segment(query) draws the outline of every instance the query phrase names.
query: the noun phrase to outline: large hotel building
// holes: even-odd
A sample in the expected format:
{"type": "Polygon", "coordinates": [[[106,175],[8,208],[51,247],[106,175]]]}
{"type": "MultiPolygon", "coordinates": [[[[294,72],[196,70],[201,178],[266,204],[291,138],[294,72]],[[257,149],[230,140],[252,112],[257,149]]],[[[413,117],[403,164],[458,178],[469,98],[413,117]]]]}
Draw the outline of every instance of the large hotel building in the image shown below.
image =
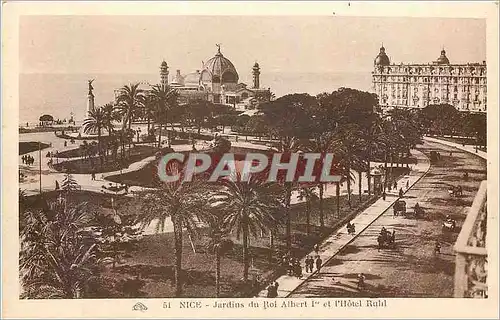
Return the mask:
{"type": "Polygon", "coordinates": [[[473,112],[487,112],[487,70],[485,60],[481,63],[451,64],[444,49],[436,61],[426,64],[407,64],[403,63],[397,64],[391,63],[383,45],[374,61],[374,69],[372,73],[373,89],[379,98],[379,103],[382,108],[423,108],[432,104],[450,104],[460,111],[473,112]]]}

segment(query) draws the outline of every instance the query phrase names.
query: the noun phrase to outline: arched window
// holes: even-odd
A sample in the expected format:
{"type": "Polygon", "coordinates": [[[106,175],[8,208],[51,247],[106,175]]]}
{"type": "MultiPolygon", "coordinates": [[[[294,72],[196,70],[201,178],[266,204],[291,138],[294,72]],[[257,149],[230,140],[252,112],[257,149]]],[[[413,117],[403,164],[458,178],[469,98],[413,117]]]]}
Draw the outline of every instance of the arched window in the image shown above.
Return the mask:
{"type": "Polygon", "coordinates": [[[234,73],[227,71],[222,75],[222,82],[225,83],[236,83],[237,81],[236,75],[234,73]]]}

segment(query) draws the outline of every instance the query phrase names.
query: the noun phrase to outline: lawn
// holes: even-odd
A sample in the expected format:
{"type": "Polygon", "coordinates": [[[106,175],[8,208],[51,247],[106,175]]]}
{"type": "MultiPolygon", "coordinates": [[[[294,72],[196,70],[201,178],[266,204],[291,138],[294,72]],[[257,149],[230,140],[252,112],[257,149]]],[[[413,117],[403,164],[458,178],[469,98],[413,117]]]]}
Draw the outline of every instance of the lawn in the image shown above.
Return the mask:
{"type": "Polygon", "coordinates": [[[19,142],[19,155],[21,155],[29,153],[40,149],[42,150],[50,146],[48,145],[50,144],[35,142],[19,142]]]}
{"type": "MultiPolygon", "coordinates": [[[[71,173],[90,173],[95,170],[96,173],[103,172],[110,172],[119,170],[124,168],[128,168],[130,164],[134,163],[154,155],[158,152],[157,148],[147,145],[134,145],[131,149],[126,151],[127,156],[124,161],[120,161],[120,154],[118,154],[118,160],[115,160],[112,155],[109,155],[104,162],[102,170],[100,168],[100,162],[98,157],[96,156],[90,158],[82,159],[70,160],[53,164],[54,168],[59,171],[71,173]]],[[[77,149],[67,150],[67,152],[75,156],[79,153],[77,149]]]]}

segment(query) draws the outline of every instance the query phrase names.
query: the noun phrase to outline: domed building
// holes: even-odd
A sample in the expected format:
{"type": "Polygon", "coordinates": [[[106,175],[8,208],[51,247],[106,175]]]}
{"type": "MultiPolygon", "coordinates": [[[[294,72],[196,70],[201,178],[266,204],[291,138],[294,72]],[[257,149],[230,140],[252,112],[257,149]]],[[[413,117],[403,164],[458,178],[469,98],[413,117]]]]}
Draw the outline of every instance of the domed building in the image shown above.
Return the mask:
{"type": "Polygon", "coordinates": [[[390,65],[390,60],[385,51],[385,49],[383,45],[382,45],[379,53],[374,60],[374,65],[379,66],[385,66],[390,65]]]}
{"type": "Polygon", "coordinates": [[[261,101],[267,101],[271,98],[270,89],[264,89],[260,88],[260,67],[258,63],[255,63],[252,69],[253,79],[253,84],[250,89],[246,84],[239,82],[239,75],[233,63],[221,53],[220,45],[217,45],[217,51],[215,55],[204,63],[201,70],[185,74],[181,74],[181,70],[176,70],[175,76],[168,83],[168,67],[164,61],[161,65],[160,73],[162,84],[168,85],[177,89],[180,95],[181,103],[187,103],[192,100],[201,99],[220,104],[230,105],[236,108],[247,109],[261,101]]]}
{"type": "Polygon", "coordinates": [[[451,63],[446,55],[446,51],[442,49],[437,60],[425,63],[395,63],[390,61],[383,46],[374,60],[374,67],[372,75],[373,90],[378,96],[381,109],[402,108],[424,108],[429,105],[436,104],[449,104],[454,106],[457,110],[467,112],[487,112],[487,69],[486,62],[451,63]]]}

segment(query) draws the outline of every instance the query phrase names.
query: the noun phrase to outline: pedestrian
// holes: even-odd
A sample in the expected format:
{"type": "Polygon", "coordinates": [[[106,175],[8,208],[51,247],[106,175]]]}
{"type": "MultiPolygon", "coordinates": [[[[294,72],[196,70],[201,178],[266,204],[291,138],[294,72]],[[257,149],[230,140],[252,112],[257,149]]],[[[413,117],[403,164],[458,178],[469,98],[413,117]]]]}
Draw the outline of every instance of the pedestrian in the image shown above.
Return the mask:
{"type": "Polygon", "coordinates": [[[385,201],[386,199],[386,192],[384,191],[382,195],[383,200],[385,201]]]}
{"type": "Polygon", "coordinates": [[[315,243],[314,250],[317,256],[319,253],[319,246],[320,245],[316,244],[315,243]]]}
{"type": "Polygon", "coordinates": [[[274,285],[272,284],[270,284],[267,288],[267,298],[273,298],[274,289],[274,285]]]}
{"type": "Polygon", "coordinates": [[[278,295],[278,289],[279,285],[278,282],[275,281],[274,286],[274,291],[273,298],[277,297],[278,295]]]}
{"type": "Polygon", "coordinates": [[[317,255],[316,264],[316,268],[318,272],[319,272],[322,266],[322,260],[319,255],[318,257],[317,255]]]}
{"type": "Polygon", "coordinates": [[[403,197],[403,190],[401,187],[399,191],[399,196],[400,198],[403,197]]]}
{"type": "Polygon", "coordinates": [[[438,254],[440,253],[441,245],[439,242],[440,241],[436,241],[435,245],[434,252],[438,254]]]}
{"type": "Polygon", "coordinates": [[[358,276],[358,282],[357,286],[358,290],[360,290],[364,289],[365,283],[365,277],[363,273],[360,273],[358,276]]]}
{"type": "Polygon", "coordinates": [[[310,256],[307,256],[305,260],[305,267],[306,273],[310,272],[309,270],[310,260],[310,256]]]}
{"type": "Polygon", "coordinates": [[[395,190],[397,190],[397,183],[398,182],[394,181],[393,188],[395,190]]]}
{"type": "Polygon", "coordinates": [[[406,189],[410,188],[409,187],[409,180],[407,180],[406,183],[406,189]]]}
{"type": "Polygon", "coordinates": [[[64,143],[64,147],[67,147],[67,141],[65,139],[64,143]]]}
{"type": "Polygon", "coordinates": [[[91,175],[91,179],[93,180],[97,180],[95,178],[96,176],[94,171],[92,171],[91,175]]]}

